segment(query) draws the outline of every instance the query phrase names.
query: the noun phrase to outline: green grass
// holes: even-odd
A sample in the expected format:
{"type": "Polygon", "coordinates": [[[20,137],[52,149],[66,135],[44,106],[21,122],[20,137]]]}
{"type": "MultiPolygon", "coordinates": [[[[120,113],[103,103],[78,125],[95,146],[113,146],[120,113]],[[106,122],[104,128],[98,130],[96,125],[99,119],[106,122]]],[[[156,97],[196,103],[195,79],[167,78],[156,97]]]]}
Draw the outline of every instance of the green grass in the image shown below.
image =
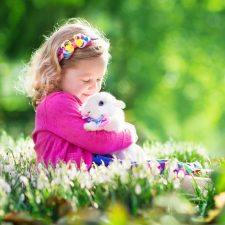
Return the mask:
{"type": "MultiPolygon", "coordinates": [[[[178,143],[171,141],[164,143],[159,143],[145,144],[144,148],[147,154],[153,158],[169,158],[172,160],[176,159],[185,162],[199,162],[208,169],[213,168],[212,180],[213,182],[204,189],[195,184],[195,192],[190,194],[184,190],[179,188],[182,178],[178,178],[170,173],[169,166],[163,175],[159,176],[154,169],[150,170],[145,164],[130,170],[127,163],[121,164],[116,161],[107,168],[103,166],[93,166],[89,172],[83,167],[79,170],[73,165],[68,169],[68,165],[62,164],[58,165],[56,169],[50,168],[47,171],[43,165],[39,165],[39,174],[37,171],[35,155],[32,140],[22,136],[15,140],[3,132],[0,137],[0,219],[3,224],[12,224],[19,221],[23,224],[33,223],[40,224],[157,224],[190,224],[202,222],[209,220],[219,224],[224,218],[224,205],[219,208],[214,200],[215,195],[223,193],[225,189],[225,178],[224,159],[212,160],[209,159],[206,152],[202,146],[186,143],[178,143]],[[220,212],[216,216],[210,216],[214,209],[220,212]]],[[[200,175],[208,177],[208,173],[200,175]]]]}

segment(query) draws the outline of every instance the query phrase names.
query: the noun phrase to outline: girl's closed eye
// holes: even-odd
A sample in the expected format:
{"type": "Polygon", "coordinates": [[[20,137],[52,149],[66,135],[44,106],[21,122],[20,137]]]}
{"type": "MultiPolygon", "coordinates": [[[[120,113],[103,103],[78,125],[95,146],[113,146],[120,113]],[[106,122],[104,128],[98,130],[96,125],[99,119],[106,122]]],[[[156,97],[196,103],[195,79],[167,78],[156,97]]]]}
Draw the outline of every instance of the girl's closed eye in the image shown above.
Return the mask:
{"type": "Polygon", "coordinates": [[[90,81],[90,79],[86,79],[88,80],[80,80],[85,83],[89,83],[90,81]]]}
{"type": "MultiPolygon", "coordinates": [[[[81,81],[84,83],[88,83],[91,82],[91,79],[82,79],[81,81]]],[[[102,82],[102,79],[100,78],[96,80],[99,84],[100,83],[102,82]]]]}

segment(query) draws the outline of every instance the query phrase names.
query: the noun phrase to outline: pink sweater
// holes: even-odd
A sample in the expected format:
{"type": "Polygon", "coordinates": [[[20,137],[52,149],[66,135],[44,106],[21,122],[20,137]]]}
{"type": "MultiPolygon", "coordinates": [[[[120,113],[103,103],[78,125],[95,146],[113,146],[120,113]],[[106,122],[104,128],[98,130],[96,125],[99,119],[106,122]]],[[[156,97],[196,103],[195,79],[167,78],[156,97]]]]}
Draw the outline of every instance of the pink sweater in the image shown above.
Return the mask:
{"type": "Polygon", "coordinates": [[[109,154],[116,150],[119,150],[128,147],[132,142],[131,132],[127,129],[121,132],[93,131],[89,132],[84,130],[83,125],[85,122],[81,117],[81,115],[78,109],[82,102],[77,97],[65,92],[55,92],[48,95],[38,106],[36,111],[35,128],[32,135],[35,146],[35,149],[37,157],[37,163],[44,162],[47,166],[49,162],[55,166],[57,162],[62,161],[66,162],[75,161],[79,168],[81,160],[84,161],[88,168],[90,168],[92,161],[92,154],[109,154]]]}

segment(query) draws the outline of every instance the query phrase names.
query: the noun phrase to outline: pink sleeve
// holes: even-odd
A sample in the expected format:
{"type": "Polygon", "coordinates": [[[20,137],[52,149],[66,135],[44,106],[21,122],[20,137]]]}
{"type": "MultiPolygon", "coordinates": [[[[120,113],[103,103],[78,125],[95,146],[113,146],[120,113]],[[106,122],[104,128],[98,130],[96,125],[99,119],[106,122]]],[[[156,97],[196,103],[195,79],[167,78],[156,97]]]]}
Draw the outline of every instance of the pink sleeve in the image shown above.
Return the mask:
{"type": "Polygon", "coordinates": [[[77,100],[73,96],[63,92],[59,92],[59,93],[51,97],[46,99],[44,107],[46,114],[46,125],[48,129],[52,132],[65,139],[69,142],[86,150],[96,154],[107,154],[112,152],[118,150],[128,147],[132,142],[131,132],[127,129],[121,132],[94,131],[88,131],[84,130],[83,125],[85,122],[81,117],[81,115],[78,109],[80,105],[77,100]]]}

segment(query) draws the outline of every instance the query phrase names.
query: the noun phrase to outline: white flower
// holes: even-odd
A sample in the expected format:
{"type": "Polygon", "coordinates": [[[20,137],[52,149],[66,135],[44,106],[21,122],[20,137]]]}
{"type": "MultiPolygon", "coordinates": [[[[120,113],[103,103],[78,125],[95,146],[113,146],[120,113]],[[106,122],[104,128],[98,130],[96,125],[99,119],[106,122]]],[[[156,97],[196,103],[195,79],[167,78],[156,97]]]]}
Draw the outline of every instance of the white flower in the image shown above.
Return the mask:
{"type": "Polygon", "coordinates": [[[12,179],[11,183],[13,187],[15,185],[16,181],[15,179],[12,179]]]}
{"type": "Polygon", "coordinates": [[[20,178],[20,182],[26,186],[30,183],[29,182],[27,178],[28,177],[22,176],[20,178]]]}
{"type": "Polygon", "coordinates": [[[121,171],[120,178],[122,184],[127,184],[129,181],[129,175],[127,171],[126,170],[122,170],[124,171],[121,171]]]}
{"type": "Polygon", "coordinates": [[[25,195],[22,193],[20,196],[19,201],[22,202],[25,200],[25,195]]]}
{"type": "Polygon", "coordinates": [[[203,196],[206,198],[208,195],[208,190],[204,188],[202,191],[203,196]]]}
{"type": "Polygon", "coordinates": [[[176,190],[177,189],[180,187],[180,181],[177,177],[173,182],[173,186],[176,190]]]}
{"type": "Polygon", "coordinates": [[[4,192],[9,193],[11,192],[11,188],[9,184],[4,180],[1,178],[0,179],[0,187],[4,192]]]}
{"type": "Polygon", "coordinates": [[[35,178],[32,174],[30,178],[32,186],[35,187],[36,187],[36,176],[35,178]]]}
{"type": "Polygon", "coordinates": [[[40,163],[38,163],[37,167],[38,171],[41,171],[43,169],[43,165],[40,163]]]}
{"type": "Polygon", "coordinates": [[[42,188],[47,188],[48,190],[49,186],[49,181],[47,176],[42,172],[41,172],[37,179],[37,188],[40,190],[44,189],[42,188]]]}
{"type": "Polygon", "coordinates": [[[14,166],[12,165],[4,165],[4,171],[7,173],[14,171],[14,166]]]}
{"type": "Polygon", "coordinates": [[[177,169],[178,165],[178,160],[176,159],[170,159],[170,161],[169,159],[167,163],[168,177],[168,181],[174,181],[172,180],[176,179],[177,176],[175,172],[173,171],[177,169]]]}
{"type": "Polygon", "coordinates": [[[68,169],[67,174],[70,180],[74,180],[78,174],[78,170],[74,164],[71,164],[71,167],[68,169]]]}
{"type": "Polygon", "coordinates": [[[167,185],[168,183],[168,182],[165,178],[161,177],[160,178],[158,181],[160,183],[164,185],[167,185]]]}
{"type": "Polygon", "coordinates": [[[153,159],[152,159],[150,163],[150,165],[151,171],[154,176],[158,176],[160,173],[159,165],[160,165],[158,161],[153,159]]]}
{"type": "Polygon", "coordinates": [[[36,197],[36,203],[39,204],[40,204],[41,200],[39,195],[37,196],[36,197]]]}
{"type": "Polygon", "coordinates": [[[171,171],[175,171],[173,170],[177,169],[178,164],[178,160],[176,159],[169,159],[167,163],[168,169],[171,171]]]}
{"type": "Polygon", "coordinates": [[[184,178],[185,174],[184,175],[184,171],[180,170],[179,171],[177,175],[178,178],[180,179],[184,178]]]}
{"type": "MultiPolygon", "coordinates": [[[[127,159],[123,160],[122,164],[124,169],[130,169],[131,165],[131,160],[127,159]]],[[[118,162],[120,163],[119,160],[118,162]]]]}
{"type": "Polygon", "coordinates": [[[135,187],[135,192],[137,195],[141,194],[141,192],[142,190],[140,185],[138,183],[135,187]]]}
{"type": "Polygon", "coordinates": [[[61,180],[59,177],[55,177],[51,182],[51,184],[52,186],[61,184],[62,181],[61,180]]]}
{"type": "Polygon", "coordinates": [[[91,177],[88,172],[83,172],[83,174],[82,172],[78,178],[78,180],[80,184],[81,188],[85,188],[90,189],[92,188],[92,182],[91,177]]]}
{"type": "Polygon", "coordinates": [[[1,174],[4,168],[4,165],[1,161],[0,164],[0,172],[1,174]]]}

